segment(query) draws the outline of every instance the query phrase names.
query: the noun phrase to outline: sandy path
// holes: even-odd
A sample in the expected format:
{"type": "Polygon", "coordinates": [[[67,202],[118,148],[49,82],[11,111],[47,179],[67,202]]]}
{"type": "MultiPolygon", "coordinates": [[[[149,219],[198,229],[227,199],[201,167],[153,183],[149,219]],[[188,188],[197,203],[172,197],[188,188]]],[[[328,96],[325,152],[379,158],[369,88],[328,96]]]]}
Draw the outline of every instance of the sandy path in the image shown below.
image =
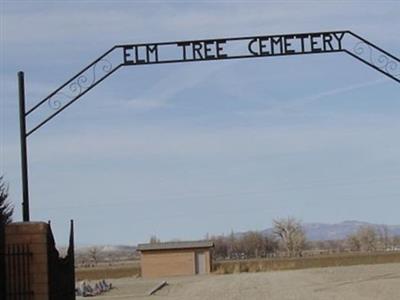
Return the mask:
{"type": "MultiPolygon", "coordinates": [[[[277,300],[293,299],[300,300],[348,299],[355,300],[361,299],[388,300],[400,300],[400,264],[385,264],[377,265],[342,267],[261,273],[247,273],[228,275],[215,275],[182,277],[165,279],[170,284],[150,298],[164,300],[215,300],[225,300],[247,299],[256,300],[260,299],[277,300]]],[[[103,300],[121,299],[121,300],[149,298],[145,293],[160,280],[149,280],[130,278],[111,280],[116,288],[107,294],[96,298],[103,300]]]]}

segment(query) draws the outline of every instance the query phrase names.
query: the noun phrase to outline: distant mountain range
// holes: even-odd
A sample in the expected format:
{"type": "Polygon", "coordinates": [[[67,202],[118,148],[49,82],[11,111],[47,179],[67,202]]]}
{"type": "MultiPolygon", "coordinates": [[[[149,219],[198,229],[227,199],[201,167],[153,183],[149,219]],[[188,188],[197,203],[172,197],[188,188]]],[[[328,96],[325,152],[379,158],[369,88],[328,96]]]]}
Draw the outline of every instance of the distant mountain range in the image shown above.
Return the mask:
{"type": "MultiPolygon", "coordinates": [[[[343,222],[334,224],[318,223],[303,223],[303,227],[305,230],[306,235],[309,240],[336,240],[345,239],[349,235],[355,233],[360,227],[365,226],[370,226],[374,227],[377,231],[382,231],[383,227],[386,226],[390,235],[400,235],[400,225],[386,225],[369,223],[365,222],[355,221],[345,221],[343,222]]],[[[273,228],[269,228],[261,232],[267,234],[273,234],[273,228]]]]}

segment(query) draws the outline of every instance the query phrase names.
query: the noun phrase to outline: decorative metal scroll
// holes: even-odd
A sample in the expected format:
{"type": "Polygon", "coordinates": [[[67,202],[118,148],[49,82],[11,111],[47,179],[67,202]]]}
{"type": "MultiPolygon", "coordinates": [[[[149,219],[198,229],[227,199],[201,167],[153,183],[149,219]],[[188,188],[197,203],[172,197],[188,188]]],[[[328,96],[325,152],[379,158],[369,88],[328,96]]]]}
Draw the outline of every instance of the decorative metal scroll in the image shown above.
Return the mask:
{"type": "Polygon", "coordinates": [[[387,55],[383,54],[376,50],[376,48],[366,43],[362,42],[358,42],[354,48],[352,52],[354,54],[364,61],[367,62],[392,76],[396,77],[400,77],[400,63],[394,59],[387,55]]]}
{"type": "Polygon", "coordinates": [[[346,50],[346,52],[352,56],[368,65],[373,68],[381,72],[387,76],[399,82],[400,84],[400,60],[394,56],[380,48],[374,45],[366,40],[355,34],[351,33],[351,34],[356,40],[353,47],[346,50]]]}
{"type": "Polygon", "coordinates": [[[65,101],[71,100],[80,95],[95,84],[101,78],[105,76],[113,70],[113,65],[109,60],[105,59],[101,59],[90,68],[90,71],[84,73],[75,78],[72,82],[68,84],[67,88],[61,92],[57,93],[49,98],[48,101],[49,106],[53,109],[56,110],[60,109],[65,101]]]}
{"type": "Polygon", "coordinates": [[[187,62],[278,56],[345,52],[350,55],[394,80],[400,83],[400,59],[394,56],[357,35],[349,31],[335,31],[331,32],[323,32],[277,35],[251,36],[246,37],[198,40],[141,44],[116,45],[60,87],[29,110],[26,114],[26,117],[40,108],[47,102],[50,110],[49,115],[25,134],[28,136],[38,129],[122,66],[187,62]]]}
{"type": "Polygon", "coordinates": [[[29,131],[27,133],[28,136],[46,123],[52,118],[81,97],[98,84],[117,70],[121,66],[120,62],[115,59],[121,56],[116,53],[118,49],[114,47],[107,52],[76,75],[59,88],[38,103],[28,111],[27,110],[26,117],[41,108],[43,110],[46,103],[48,115],[45,119],[29,131]]]}

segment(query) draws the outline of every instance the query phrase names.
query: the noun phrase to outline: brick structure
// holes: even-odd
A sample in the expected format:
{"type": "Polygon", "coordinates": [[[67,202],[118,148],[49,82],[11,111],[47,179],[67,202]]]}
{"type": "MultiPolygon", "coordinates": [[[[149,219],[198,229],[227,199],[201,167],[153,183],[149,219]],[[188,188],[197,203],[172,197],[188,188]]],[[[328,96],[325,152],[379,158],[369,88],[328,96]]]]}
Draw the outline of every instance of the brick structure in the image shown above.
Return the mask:
{"type": "Polygon", "coordinates": [[[139,244],[137,250],[141,252],[141,269],[142,277],[147,278],[153,278],[173,276],[186,275],[207,274],[211,272],[212,264],[211,250],[215,245],[209,241],[195,241],[193,242],[171,242],[167,243],[139,244]]]}
{"type": "Polygon", "coordinates": [[[13,223],[5,227],[5,248],[8,249],[9,258],[5,263],[10,265],[6,269],[10,270],[11,274],[6,275],[12,286],[17,283],[13,282],[20,280],[20,275],[12,274],[15,269],[12,264],[16,264],[13,258],[22,249],[28,249],[31,254],[29,257],[29,268],[26,261],[23,272],[27,272],[27,276],[24,280],[27,285],[29,280],[29,288],[32,293],[32,300],[49,300],[49,287],[48,264],[48,242],[49,224],[42,222],[24,222],[22,223],[13,223]]]}
{"type": "Polygon", "coordinates": [[[5,262],[6,288],[6,300],[22,299],[33,300],[75,300],[75,280],[74,257],[74,238],[73,222],[71,219],[70,236],[69,244],[66,256],[61,258],[56,247],[50,224],[42,222],[31,222],[13,223],[5,226],[5,254],[4,258],[5,262]]]}

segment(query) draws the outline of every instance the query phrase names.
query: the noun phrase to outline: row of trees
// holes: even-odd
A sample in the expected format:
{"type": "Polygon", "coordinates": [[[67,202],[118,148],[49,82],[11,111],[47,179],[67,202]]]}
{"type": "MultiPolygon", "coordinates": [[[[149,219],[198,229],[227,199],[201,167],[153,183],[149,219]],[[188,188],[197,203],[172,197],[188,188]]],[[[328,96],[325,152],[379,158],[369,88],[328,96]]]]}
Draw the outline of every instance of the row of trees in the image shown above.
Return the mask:
{"type": "Polygon", "coordinates": [[[391,236],[387,226],[378,227],[369,225],[360,227],[355,233],[348,235],[345,239],[339,240],[307,241],[304,229],[300,221],[293,218],[273,220],[273,229],[271,233],[265,233],[253,231],[238,234],[232,233],[227,236],[213,236],[209,238],[215,243],[214,255],[216,259],[242,259],[281,256],[285,256],[292,257],[325,253],[335,253],[353,251],[363,252],[399,250],[400,244],[400,236],[391,236]]]}
{"type": "Polygon", "coordinates": [[[400,236],[391,236],[387,226],[382,226],[381,228],[377,228],[372,226],[363,226],[353,234],[351,234],[346,238],[347,245],[351,251],[355,251],[370,252],[382,250],[386,251],[394,249],[400,245],[400,236]]]}
{"type": "Polygon", "coordinates": [[[265,257],[269,256],[276,251],[278,245],[277,240],[270,236],[261,234],[260,232],[251,231],[240,235],[236,235],[233,231],[229,236],[214,236],[210,237],[210,240],[214,241],[215,246],[214,251],[214,255],[216,259],[236,259],[265,257]]]}
{"type": "Polygon", "coordinates": [[[215,243],[214,255],[218,259],[232,259],[255,258],[275,256],[279,253],[284,253],[288,256],[301,256],[303,251],[306,247],[307,243],[304,231],[300,221],[292,218],[274,220],[273,234],[266,234],[256,231],[252,231],[241,234],[236,234],[233,232],[228,236],[213,236],[209,238],[215,243]]]}

